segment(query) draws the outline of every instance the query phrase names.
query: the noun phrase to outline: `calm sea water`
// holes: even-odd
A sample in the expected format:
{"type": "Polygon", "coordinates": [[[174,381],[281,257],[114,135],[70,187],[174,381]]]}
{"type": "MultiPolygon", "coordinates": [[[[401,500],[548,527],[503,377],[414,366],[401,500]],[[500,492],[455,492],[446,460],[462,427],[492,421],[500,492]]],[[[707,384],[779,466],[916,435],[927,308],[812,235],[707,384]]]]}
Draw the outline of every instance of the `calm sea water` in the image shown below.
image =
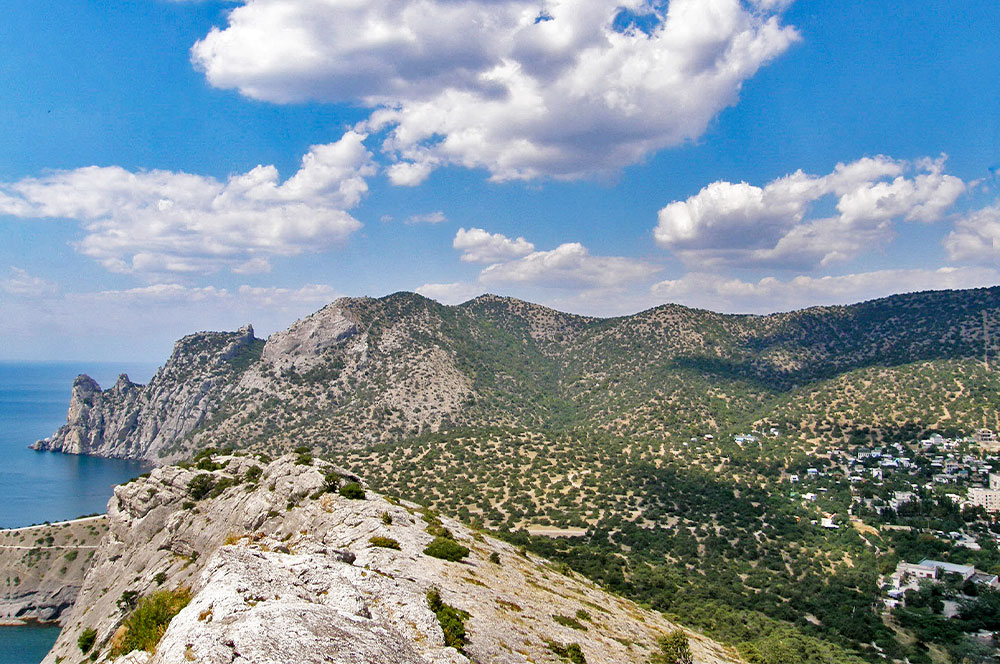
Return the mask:
{"type": "Polygon", "coordinates": [[[32,626],[0,627],[0,663],[7,664],[38,664],[45,656],[55,641],[59,633],[59,627],[30,625],[32,626]]]}
{"type": "MultiPolygon", "coordinates": [[[[87,373],[106,388],[113,384],[119,373],[126,372],[134,382],[146,382],[156,369],[154,365],[86,363],[16,363],[0,362],[0,529],[50,521],[64,520],[91,513],[104,512],[113,486],[144,472],[142,465],[132,461],[95,458],[29,450],[28,445],[51,434],[64,423],[73,380],[79,373],[87,373]]],[[[37,664],[47,652],[58,635],[58,627],[26,626],[22,627],[0,627],[0,664],[37,664]]]]}

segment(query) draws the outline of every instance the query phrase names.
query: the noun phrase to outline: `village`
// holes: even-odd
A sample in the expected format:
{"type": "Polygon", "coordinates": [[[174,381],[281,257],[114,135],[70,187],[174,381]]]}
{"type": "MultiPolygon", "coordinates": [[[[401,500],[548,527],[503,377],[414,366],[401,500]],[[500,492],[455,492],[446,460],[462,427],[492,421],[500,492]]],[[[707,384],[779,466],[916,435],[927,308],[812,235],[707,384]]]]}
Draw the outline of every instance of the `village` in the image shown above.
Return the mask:
{"type": "MultiPolygon", "coordinates": [[[[895,442],[880,446],[834,447],[792,463],[782,473],[781,481],[789,484],[789,498],[816,514],[815,525],[830,531],[853,527],[877,553],[883,553],[872,534],[893,536],[914,535],[936,555],[894,560],[889,556],[880,581],[881,593],[876,605],[887,612],[912,604],[922,606],[947,619],[958,618],[962,602],[986,590],[1000,591],[1000,566],[995,564],[1000,537],[1000,442],[992,429],[979,429],[969,436],[950,438],[937,434],[907,443],[895,442]],[[993,561],[977,568],[976,560],[993,561]]],[[[756,443],[755,434],[741,434],[735,437],[737,444],[756,443]]],[[[772,428],[769,435],[777,437],[780,432],[772,428]]]]}

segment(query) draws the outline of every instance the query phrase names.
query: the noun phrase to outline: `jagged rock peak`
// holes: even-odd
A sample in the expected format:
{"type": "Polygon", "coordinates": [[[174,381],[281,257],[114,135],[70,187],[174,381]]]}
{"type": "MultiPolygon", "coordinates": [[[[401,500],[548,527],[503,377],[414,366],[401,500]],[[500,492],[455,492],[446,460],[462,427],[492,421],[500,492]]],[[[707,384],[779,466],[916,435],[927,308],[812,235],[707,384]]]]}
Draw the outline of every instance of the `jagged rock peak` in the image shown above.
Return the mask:
{"type": "Polygon", "coordinates": [[[227,395],[235,389],[238,377],[259,360],[264,342],[255,338],[252,326],[247,325],[234,332],[201,332],[185,336],[175,344],[172,355],[146,385],[135,384],[123,373],[111,388],[104,390],[89,376],[81,375],[74,382],[66,424],[51,436],[34,444],[34,449],[113,457],[159,459],[165,448],[182,440],[193,432],[222,405],[227,395]]]}
{"type": "Polygon", "coordinates": [[[118,377],[115,384],[113,388],[119,390],[132,389],[140,386],[139,385],[131,381],[127,373],[121,373],[118,377]]]}
{"type": "Polygon", "coordinates": [[[97,392],[101,392],[101,388],[95,379],[86,374],[79,374],[73,383],[73,396],[80,395],[88,395],[97,392]]]}

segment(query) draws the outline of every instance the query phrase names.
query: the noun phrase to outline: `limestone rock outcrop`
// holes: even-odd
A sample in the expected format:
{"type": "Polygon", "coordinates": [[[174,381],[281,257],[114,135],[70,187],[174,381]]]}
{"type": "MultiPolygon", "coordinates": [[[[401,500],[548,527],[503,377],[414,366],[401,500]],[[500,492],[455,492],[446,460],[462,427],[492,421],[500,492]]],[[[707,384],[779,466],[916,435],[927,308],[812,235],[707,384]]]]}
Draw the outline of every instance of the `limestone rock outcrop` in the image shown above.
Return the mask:
{"type": "Polygon", "coordinates": [[[218,410],[235,389],[238,378],[249,364],[258,358],[264,342],[255,338],[253,328],[248,325],[234,333],[203,332],[187,336],[178,341],[168,362],[159,369],[147,385],[137,385],[123,373],[112,388],[104,390],[89,376],[81,375],[74,381],[66,424],[51,436],[33,444],[34,449],[110,457],[144,459],[158,462],[218,410]]]}
{"type": "MultiPolygon", "coordinates": [[[[345,498],[337,488],[358,479],[345,471],[308,457],[289,455],[269,463],[253,457],[224,456],[202,461],[199,468],[163,467],[117,490],[109,505],[108,532],[59,637],[44,664],[81,659],[77,639],[84,629],[96,629],[95,661],[111,662],[127,614],[122,601],[166,589],[189,588],[193,599],[173,618],[153,652],[115,653],[119,664],[241,663],[434,664],[561,662],[557,648],[576,642],[590,664],[646,662],[658,636],[676,628],[658,614],[608,594],[577,575],[563,573],[541,559],[414,505],[385,499],[368,489],[364,499],[345,498]],[[466,641],[460,650],[445,644],[441,623],[428,604],[427,592],[435,587],[445,603],[464,613],[466,641]],[[424,553],[430,543],[445,531],[471,552],[453,563],[424,553]]],[[[701,635],[688,634],[696,662],[718,664],[738,660],[731,652],[701,635]]]]}

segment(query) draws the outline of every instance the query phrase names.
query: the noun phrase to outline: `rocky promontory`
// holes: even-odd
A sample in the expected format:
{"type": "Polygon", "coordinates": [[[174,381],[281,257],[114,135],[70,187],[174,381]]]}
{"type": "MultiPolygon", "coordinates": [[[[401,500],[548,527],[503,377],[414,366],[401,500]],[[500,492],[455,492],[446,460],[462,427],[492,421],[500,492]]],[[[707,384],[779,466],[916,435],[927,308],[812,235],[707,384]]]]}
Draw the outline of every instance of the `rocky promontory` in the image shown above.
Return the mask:
{"type": "MultiPolygon", "coordinates": [[[[348,472],[301,452],[271,461],[262,457],[202,454],[194,465],[158,467],[151,475],[118,487],[109,505],[108,528],[73,608],[63,619],[63,630],[44,664],[80,660],[83,648],[93,661],[173,663],[224,662],[366,663],[370,664],[435,663],[648,662],[659,637],[677,628],[660,615],[605,592],[585,579],[459,523],[407,503],[381,498],[348,472]],[[132,652],[138,623],[133,618],[150,597],[181,597],[181,607],[153,644],[132,652]]],[[[739,661],[727,648],[697,634],[687,633],[695,662],[716,663],[739,661]]]]}
{"type": "Polygon", "coordinates": [[[231,395],[242,372],[259,357],[264,342],[254,337],[253,328],[248,325],[235,332],[205,332],[189,335],[177,342],[170,358],[146,385],[135,384],[123,373],[111,388],[103,390],[97,382],[87,375],[80,375],[73,383],[66,424],[48,438],[36,442],[31,448],[66,453],[159,461],[169,447],[193,433],[231,395]]]}

